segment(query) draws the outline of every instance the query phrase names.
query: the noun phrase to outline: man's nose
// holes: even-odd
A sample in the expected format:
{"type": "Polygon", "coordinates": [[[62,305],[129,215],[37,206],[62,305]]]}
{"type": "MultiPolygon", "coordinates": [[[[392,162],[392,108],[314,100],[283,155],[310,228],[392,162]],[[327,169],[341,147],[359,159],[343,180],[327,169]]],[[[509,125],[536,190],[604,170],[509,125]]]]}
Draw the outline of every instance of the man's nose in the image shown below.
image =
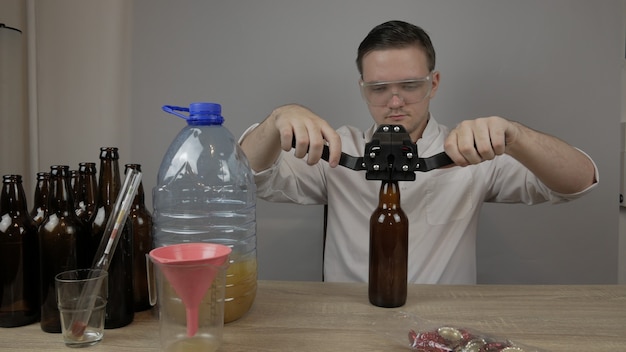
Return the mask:
{"type": "Polygon", "coordinates": [[[402,106],[404,105],[404,101],[402,97],[396,92],[394,92],[389,100],[389,106],[392,107],[397,107],[402,106]]]}

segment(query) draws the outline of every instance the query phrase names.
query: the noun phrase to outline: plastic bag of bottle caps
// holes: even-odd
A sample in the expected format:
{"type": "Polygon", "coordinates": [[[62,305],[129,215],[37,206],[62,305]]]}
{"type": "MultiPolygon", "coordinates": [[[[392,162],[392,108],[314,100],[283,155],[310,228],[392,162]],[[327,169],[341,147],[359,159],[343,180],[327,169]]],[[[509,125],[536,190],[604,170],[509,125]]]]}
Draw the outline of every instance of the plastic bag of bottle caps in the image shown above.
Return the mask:
{"type": "Polygon", "coordinates": [[[417,318],[405,312],[393,312],[389,319],[378,320],[376,331],[382,332],[388,337],[400,342],[404,345],[408,344],[410,350],[421,352],[547,352],[540,349],[512,341],[506,338],[499,337],[477,331],[471,328],[459,327],[452,324],[443,324],[417,318]],[[400,330],[402,336],[397,335],[400,330]]]}
{"type": "Polygon", "coordinates": [[[458,328],[450,326],[441,326],[431,330],[423,331],[417,331],[410,329],[408,333],[408,339],[410,348],[417,351],[424,352],[540,352],[536,349],[519,345],[507,339],[501,339],[479,333],[472,332],[468,329],[458,328]]]}

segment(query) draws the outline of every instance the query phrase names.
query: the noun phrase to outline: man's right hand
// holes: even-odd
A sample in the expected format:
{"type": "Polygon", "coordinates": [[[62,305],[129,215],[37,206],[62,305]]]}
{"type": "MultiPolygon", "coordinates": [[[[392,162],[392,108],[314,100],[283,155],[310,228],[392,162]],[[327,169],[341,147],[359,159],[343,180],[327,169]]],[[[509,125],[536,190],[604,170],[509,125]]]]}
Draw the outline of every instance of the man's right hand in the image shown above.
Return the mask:
{"type": "Polygon", "coordinates": [[[242,148],[254,170],[258,172],[269,168],[277,159],[281,150],[288,151],[292,149],[293,139],[296,141],[294,155],[299,158],[306,158],[308,165],[314,165],[320,161],[324,145],[328,145],[329,151],[329,165],[334,168],[338,165],[341,155],[341,139],[334,129],[323,119],[308,109],[299,105],[291,104],[277,108],[255,129],[246,136],[241,144],[242,148]]]}

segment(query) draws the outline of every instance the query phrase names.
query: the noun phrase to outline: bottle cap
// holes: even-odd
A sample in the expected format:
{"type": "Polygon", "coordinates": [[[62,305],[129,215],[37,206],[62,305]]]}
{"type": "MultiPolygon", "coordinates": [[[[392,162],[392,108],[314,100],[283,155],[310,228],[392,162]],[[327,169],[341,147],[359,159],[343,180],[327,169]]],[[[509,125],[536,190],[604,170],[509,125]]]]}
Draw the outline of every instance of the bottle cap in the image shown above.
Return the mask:
{"type": "Polygon", "coordinates": [[[206,102],[197,102],[190,104],[189,108],[166,105],[162,107],[163,111],[170,113],[185,119],[189,125],[221,125],[225,119],[221,115],[221,105],[216,103],[206,102]],[[188,116],[177,111],[188,112],[188,116]]]}

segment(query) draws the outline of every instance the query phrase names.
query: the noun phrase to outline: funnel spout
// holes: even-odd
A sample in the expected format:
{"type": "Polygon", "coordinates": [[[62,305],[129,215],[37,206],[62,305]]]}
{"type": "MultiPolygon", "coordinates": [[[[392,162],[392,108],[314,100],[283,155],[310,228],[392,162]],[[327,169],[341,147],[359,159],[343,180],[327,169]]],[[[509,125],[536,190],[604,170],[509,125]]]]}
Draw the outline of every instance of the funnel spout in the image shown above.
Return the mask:
{"type": "Polygon", "coordinates": [[[199,311],[199,307],[186,307],[186,312],[187,332],[187,336],[190,337],[196,336],[195,335],[198,329],[199,311]]]}

